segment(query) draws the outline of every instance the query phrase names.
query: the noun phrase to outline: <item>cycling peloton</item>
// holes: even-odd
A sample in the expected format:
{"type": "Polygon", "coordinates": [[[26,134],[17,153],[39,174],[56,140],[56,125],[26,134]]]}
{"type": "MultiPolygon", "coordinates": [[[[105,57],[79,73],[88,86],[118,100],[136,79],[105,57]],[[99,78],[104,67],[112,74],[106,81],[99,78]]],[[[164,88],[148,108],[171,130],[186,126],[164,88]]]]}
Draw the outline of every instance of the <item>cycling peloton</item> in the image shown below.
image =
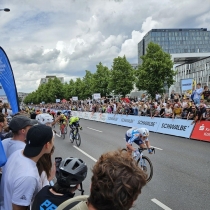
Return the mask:
{"type": "Polygon", "coordinates": [[[149,154],[151,154],[153,153],[151,147],[150,149],[150,144],[148,138],[149,134],[149,130],[146,128],[132,128],[128,130],[127,131],[125,135],[126,143],[127,148],[132,152],[133,150],[134,154],[134,158],[135,156],[138,160],[138,158],[140,155],[139,151],[132,146],[132,144],[133,142],[139,146],[141,148],[145,148],[145,143],[148,150],[149,154]]]}

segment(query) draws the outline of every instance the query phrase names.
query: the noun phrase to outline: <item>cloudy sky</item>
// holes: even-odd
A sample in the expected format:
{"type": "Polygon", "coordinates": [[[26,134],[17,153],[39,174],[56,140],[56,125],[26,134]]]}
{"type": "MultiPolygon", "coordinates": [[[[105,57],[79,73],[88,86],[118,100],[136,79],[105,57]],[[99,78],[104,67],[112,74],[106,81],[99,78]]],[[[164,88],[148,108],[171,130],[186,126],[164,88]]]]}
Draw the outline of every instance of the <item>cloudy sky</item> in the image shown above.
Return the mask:
{"type": "Polygon", "coordinates": [[[71,78],[84,77],[85,70],[96,71],[96,65],[101,62],[110,68],[115,57],[125,55],[130,63],[137,63],[137,44],[148,31],[153,28],[208,28],[210,31],[210,0],[203,0],[200,2],[197,0],[17,0],[0,0],[0,8],[10,8],[10,13],[0,11],[0,46],[6,51],[11,63],[15,77],[18,92],[30,92],[37,89],[41,78],[50,75],[63,76],[68,83],[71,78]]]}

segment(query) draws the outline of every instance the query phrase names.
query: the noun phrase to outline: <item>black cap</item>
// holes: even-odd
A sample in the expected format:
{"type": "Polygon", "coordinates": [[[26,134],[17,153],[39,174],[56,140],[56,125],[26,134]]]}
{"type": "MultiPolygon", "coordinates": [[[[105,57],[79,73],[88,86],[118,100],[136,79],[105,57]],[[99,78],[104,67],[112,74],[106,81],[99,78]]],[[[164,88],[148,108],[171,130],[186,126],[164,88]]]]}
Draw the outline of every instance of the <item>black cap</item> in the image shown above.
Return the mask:
{"type": "Polygon", "coordinates": [[[40,125],[36,125],[30,128],[27,133],[26,140],[26,145],[24,150],[23,153],[26,157],[35,157],[39,155],[44,145],[48,142],[53,138],[53,132],[51,127],[41,124],[40,125]]]}
{"type": "Polygon", "coordinates": [[[33,126],[34,124],[31,120],[31,119],[23,115],[17,115],[15,116],[14,116],[9,124],[9,126],[10,130],[14,131],[18,131],[25,128],[25,127],[29,126],[33,126]]]}

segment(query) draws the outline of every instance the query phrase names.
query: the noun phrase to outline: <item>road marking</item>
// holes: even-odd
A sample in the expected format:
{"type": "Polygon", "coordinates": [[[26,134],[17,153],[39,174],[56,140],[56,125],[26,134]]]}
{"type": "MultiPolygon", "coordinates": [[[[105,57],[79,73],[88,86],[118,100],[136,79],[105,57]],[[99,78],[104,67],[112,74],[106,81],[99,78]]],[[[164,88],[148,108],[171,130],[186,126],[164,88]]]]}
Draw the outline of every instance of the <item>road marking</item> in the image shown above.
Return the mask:
{"type": "Polygon", "coordinates": [[[156,199],[155,198],[150,200],[153,202],[162,208],[162,209],[167,210],[172,210],[172,209],[168,207],[156,199]]]}
{"type": "Polygon", "coordinates": [[[85,155],[91,159],[95,162],[97,162],[97,160],[82,150],[76,146],[74,145],[73,147],[75,148],[85,155]]]}
{"type": "Polygon", "coordinates": [[[159,150],[164,150],[162,149],[157,147],[151,146],[152,147],[159,150]]]}
{"type": "Polygon", "coordinates": [[[98,130],[88,127],[87,126],[88,129],[93,130],[99,132],[103,132],[99,130],[98,130]]]}
{"type": "MultiPolygon", "coordinates": [[[[157,147],[151,146],[152,147],[159,150],[164,150],[162,149],[157,147]]],[[[123,139],[125,139],[124,137],[123,139]]]]}

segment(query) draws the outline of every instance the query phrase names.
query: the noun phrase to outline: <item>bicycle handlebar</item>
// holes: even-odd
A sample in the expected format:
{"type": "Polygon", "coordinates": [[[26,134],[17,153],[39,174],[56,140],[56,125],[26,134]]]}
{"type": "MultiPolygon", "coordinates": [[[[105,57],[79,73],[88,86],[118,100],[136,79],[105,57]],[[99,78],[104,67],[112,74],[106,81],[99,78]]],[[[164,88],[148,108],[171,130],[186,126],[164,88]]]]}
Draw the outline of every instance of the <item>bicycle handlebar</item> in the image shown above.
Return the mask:
{"type": "MultiPolygon", "coordinates": [[[[140,152],[145,151],[143,150],[147,150],[147,148],[138,148],[140,152]]],[[[153,151],[151,152],[154,152],[155,155],[155,148],[149,148],[153,151]]]]}

